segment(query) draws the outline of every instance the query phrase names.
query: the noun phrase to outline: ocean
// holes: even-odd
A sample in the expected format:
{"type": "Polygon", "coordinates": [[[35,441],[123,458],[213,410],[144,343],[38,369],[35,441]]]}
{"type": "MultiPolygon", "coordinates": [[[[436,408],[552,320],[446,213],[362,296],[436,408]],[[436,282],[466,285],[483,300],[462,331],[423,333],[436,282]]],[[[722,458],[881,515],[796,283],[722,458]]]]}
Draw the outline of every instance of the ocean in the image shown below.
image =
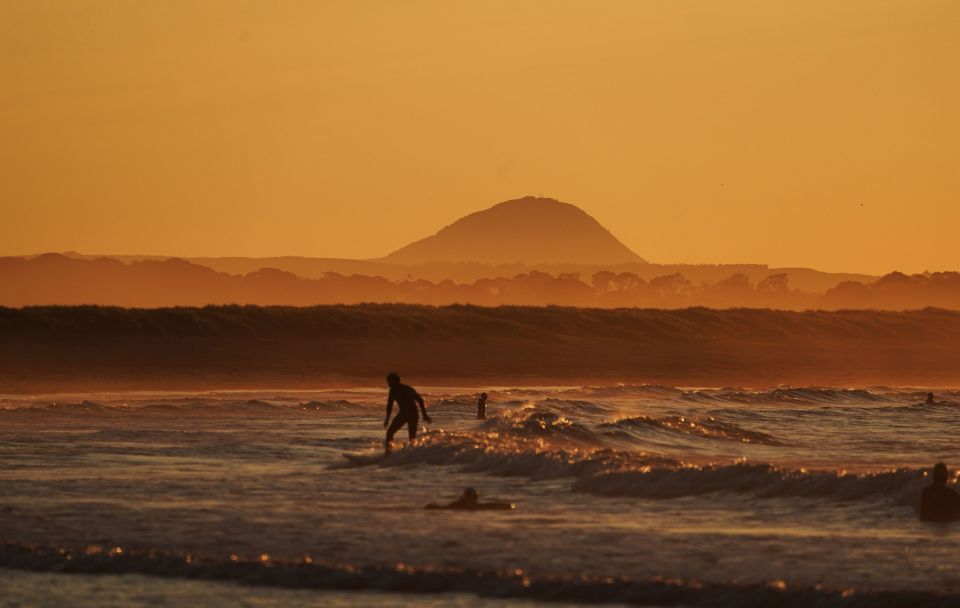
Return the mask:
{"type": "Polygon", "coordinates": [[[936,389],[937,403],[923,404],[927,389],[796,387],[755,390],[638,385],[585,387],[418,387],[434,422],[422,425],[418,445],[406,447],[406,429],[397,434],[394,454],[381,461],[355,463],[343,455],[381,451],[386,388],[310,391],[0,395],[0,606],[145,606],[194,604],[208,606],[520,606],[578,604],[684,606],[960,606],[960,524],[926,523],[918,519],[919,495],[935,462],[960,467],[960,391],[936,389]],[[516,503],[514,511],[425,511],[426,503],[453,501],[469,486],[483,499],[516,503]],[[487,420],[475,419],[477,393],[488,392],[487,420]]]}

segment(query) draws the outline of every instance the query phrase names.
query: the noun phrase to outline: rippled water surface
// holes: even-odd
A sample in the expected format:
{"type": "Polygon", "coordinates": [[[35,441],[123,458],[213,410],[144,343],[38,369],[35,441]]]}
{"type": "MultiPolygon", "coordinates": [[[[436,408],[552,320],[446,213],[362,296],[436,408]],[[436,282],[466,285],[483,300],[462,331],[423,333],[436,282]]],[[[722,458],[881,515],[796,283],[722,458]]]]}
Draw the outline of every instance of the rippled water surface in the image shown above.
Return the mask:
{"type": "Polygon", "coordinates": [[[482,601],[642,602],[659,605],[763,605],[789,599],[804,605],[955,605],[960,602],[960,525],[920,523],[915,512],[926,469],[936,460],[959,465],[960,392],[938,391],[938,403],[923,406],[923,390],[789,388],[764,391],[620,386],[579,388],[489,389],[488,421],[474,419],[476,389],[421,388],[433,419],[416,446],[399,448],[384,461],[362,466],[342,455],[380,449],[385,390],[244,393],[71,395],[0,398],[0,567],[0,580],[28,604],[31,597],[56,606],[55,588],[74,589],[69,595],[102,605],[147,592],[172,604],[188,583],[223,605],[284,603],[369,604],[371,591],[415,605],[483,605],[482,601]],[[453,500],[468,485],[485,497],[517,503],[513,512],[424,511],[425,503],[453,500]]]}

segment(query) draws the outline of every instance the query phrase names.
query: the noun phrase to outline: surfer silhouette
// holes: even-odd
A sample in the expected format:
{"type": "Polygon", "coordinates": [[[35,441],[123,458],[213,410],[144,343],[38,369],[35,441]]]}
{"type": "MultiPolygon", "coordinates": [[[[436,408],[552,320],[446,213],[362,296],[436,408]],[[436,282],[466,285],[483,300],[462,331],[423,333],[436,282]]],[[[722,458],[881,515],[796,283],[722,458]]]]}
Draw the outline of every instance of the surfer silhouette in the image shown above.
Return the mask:
{"type": "Polygon", "coordinates": [[[946,465],[940,461],[932,469],[932,483],[923,490],[921,496],[921,505],[920,518],[925,521],[948,521],[960,518],[960,496],[953,489],[946,487],[948,472],[946,465]]]}
{"type": "Polygon", "coordinates": [[[425,509],[435,510],[440,509],[463,510],[511,510],[515,508],[514,503],[502,502],[479,502],[479,493],[473,488],[466,488],[460,498],[446,505],[440,505],[433,503],[426,505],[425,509]]]}
{"type": "Polygon", "coordinates": [[[488,396],[486,392],[482,392],[479,397],[477,407],[477,419],[486,419],[486,404],[488,396]]]}
{"type": "Polygon", "coordinates": [[[932,392],[929,392],[926,397],[925,404],[930,405],[931,405],[935,404],[934,395],[932,392]]]}
{"type": "Polygon", "coordinates": [[[424,401],[414,388],[401,383],[399,375],[391,372],[387,377],[387,383],[390,388],[387,403],[384,425],[387,429],[385,441],[385,453],[390,453],[393,436],[406,424],[408,429],[410,444],[412,445],[416,438],[418,423],[418,417],[417,404],[422,412],[424,421],[428,423],[432,421],[425,409],[424,401]],[[392,423],[390,421],[394,401],[398,406],[398,412],[392,423]]]}

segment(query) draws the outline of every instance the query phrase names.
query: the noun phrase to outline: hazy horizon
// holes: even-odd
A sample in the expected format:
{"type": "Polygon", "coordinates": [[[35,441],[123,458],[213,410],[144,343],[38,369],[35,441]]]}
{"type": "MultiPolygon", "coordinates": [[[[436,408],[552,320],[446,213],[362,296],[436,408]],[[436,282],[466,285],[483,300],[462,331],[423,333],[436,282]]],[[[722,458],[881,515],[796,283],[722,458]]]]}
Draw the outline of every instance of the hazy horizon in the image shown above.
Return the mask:
{"type": "Polygon", "coordinates": [[[272,255],[373,259],[435,232],[459,216],[517,196],[540,194],[579,205],[647,260],[674,263],[758,263],[877,274],[951,268],[959,179],[952,150],[960,135],[960,79],[951,75],[960,58],[960,6],[954,2],[859,1],[781,6],[752,0],[734,5],[612,2],[596,6],[574,2],[476,3],[287,3],[233,2],[137,4],[5,3],[0,9],[2,96],[0,162],[11,169],[0,186],[7,216],[0,226],[0,255],[42,251],[151,252],[173,256],[272,255]]]}
{"type": "MultiPolygon", "coordinates": [[[[176,255],[160,252],[122,251],[107,252],[101,251],[51,250],[5,254],[10,257],[34,257],[49,253],[74,254],[86,257],[149,258],[170,258],[194,260],[213,259],[266,259],[289,258],[324,259],[345,261],[370,262],[400,266],[417,266],[427,263],[468,263],[472,264],[514,266],[519,265],[534,268],[558,263],[529,258],[509,261],[505,259],[495,262],[480,260],[445,258],[418,262],[395,259],[396,255],[427,240],[433,239],[466,220],[518,199],[502,201],[488,207],[470,212],[445,224],[437,233],[414,239],[398,248],[377,256],[365,258],[352,258],[337,255],[319,256],[280,253],[256,256],[229,254],[209,255],[199,254],[195,255],[187,254],[176,255]]],[[[849,274],[872,274],[850,270],[829,270],[807,266],[786,266],[780,267],[758,260],[731,262],[692,262],[644,259],[638,255],[640,259],[629,262],[611,262],[607,265],[614,266],[625,263],[671,266],[696,265],[706,266],[711,265],[721,266],[760,265],[775,269],[809,269],[826,273],[849,274]]],[[[568,261],[559,263],[599,266],[605,264],[572,258],[568,261]]],[[[529,243],[528,252],[537,251],[547,243],[529,243]]],[[[952,268],[926,268],[921,272],[950,272],[952,268]]],[[[902,268],[889,268],[872,276],[884,275],[893,272],[903,272],[902,268]]],[[[530,227],[536,227],[535,218],[516,218],[523,223],[531,223],[530,227]]],[[[461,231],[460,236],[471,239],[479,235],[465,234],[461,231]]],[[[447,245],[454,245],[457,241],[447,238],[447,245]]],[[[496,236],[489,236],[490,243],[496,243],[496,236]]],[[[616,235],[608,231],[613,240],[619,242],[616,235]]],[[[522,199],[541,198],[527,195],[522,199]]],[[[566,203],[555,199],[546,199],[553,202],[566,203]]],[[[586,215],[592,220],[596,219],[587,212],[586,215]]],[[[541,238],[545,236],[542,230],[538,233],[541,238]]],[[[630,248],[633,255],[638,253],[630,248]]],[[[484,244],[475,242],[478,247],[484,244]]],[[[513,230],[518,226],[509,226],[513,230]]],[[[558,230],[558,235],[564,231],[558,230]]]]}

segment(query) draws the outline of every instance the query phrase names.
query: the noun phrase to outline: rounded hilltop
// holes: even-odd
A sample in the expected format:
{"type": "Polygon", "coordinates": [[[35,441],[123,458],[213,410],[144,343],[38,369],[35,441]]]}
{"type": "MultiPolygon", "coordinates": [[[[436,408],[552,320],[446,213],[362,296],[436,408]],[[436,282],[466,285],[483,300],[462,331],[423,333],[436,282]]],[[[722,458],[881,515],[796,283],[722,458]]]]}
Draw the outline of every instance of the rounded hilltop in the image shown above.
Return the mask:
{"type": "Polygon", "coordinates": [[[386,256],[382,261],[399,264],[419,264],[431,262],[475,262],[497,264],[518,263],[551,263],[612,264],[645,262],[642,258],[633,252],[592,217],[577,206],[549,198],[527,196],[522,198],[506,201],[463,217],[433,235],[412,243],[386,256]]]}

